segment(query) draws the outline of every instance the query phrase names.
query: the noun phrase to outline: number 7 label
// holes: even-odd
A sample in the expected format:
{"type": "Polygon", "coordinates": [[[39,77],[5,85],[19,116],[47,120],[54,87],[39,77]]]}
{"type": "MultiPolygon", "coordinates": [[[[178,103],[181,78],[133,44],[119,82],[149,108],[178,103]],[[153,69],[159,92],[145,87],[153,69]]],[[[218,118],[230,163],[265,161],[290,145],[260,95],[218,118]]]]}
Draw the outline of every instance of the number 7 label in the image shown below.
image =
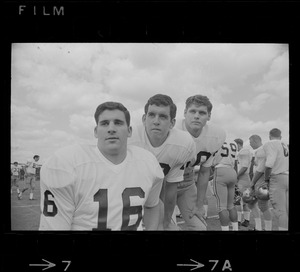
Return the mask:
{"type": "Polygon", "coordinates": [[[62,261],[63,263],[67,263],[66,268],[65,267],[64,272],[65,270],[66,272],[69,267],[71,263],[71,261],[62,261]]]}

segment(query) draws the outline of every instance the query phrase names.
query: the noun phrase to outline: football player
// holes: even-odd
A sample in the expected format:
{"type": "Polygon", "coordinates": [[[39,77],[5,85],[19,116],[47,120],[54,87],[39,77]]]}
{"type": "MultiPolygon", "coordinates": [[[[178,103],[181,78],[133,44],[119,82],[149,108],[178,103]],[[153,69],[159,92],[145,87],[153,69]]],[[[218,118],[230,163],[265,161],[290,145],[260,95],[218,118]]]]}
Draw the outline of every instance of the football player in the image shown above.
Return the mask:
{"type": "Polygon", "coordinates": [[[195,143],[189,134],[180,130],[174,128],[177,107],[169,96],[161,94],[158,94],[150,97],[144,108],[144,114],[142,117],[143,124],[133,130],[133,134],[129,141],[130,144],[136,145],[145,148],[155,155],[163,170],[165,176],[163,188],[161,195],[161,212],[162,216],[161,221],[161,229],[168,230],[181,230],[172,219],[172,217],[176,203],[177,197],[177,184],[183,180],[184,169],[187,163],[195,159],[195,143]]]}
{"type": "Polygon", "coordinates": [[[226,138],[226,134],[224,130],[216,126],[207,124],[211,117],[212,107],[213,107],[208,97],[201,95],[195,95],[187,98],[184,113],[184,119],[177,123],[177,127],[182,130],[189,132],[196,145],[196,161],[188,165],[185,170],[183,182],[178,184],[178,198],[177,203],[183,217],[189,230],[206,230],[203,226],[204,219],[207,215],[207,204],[206,195],[210,173],[214,155],[222,146],[226,138]],[[194,169],[197,165],[199,168],[198,174],[196,177],[196,184],[194,178],[194,169]]]}
{"type": "Polygon", "coordinates": [[[229,224],[231,221],[232,230],[236,231],[238,230],[237,211],[234,205],[235,186],[237,183],[237,174],[234,168],[235,166],[236,157],[238,148],[236,143],[233,141],[226,141],[222,146],[215,156],[213,163],[215,169],[214,173],[213,186],[214,194],[217,200],[217,204],[220,222],[222,231],[229,231],[229,224]]]}
{"type": "MultiPolygon", "coordinates": [[[[263,149],[261,137],[258,135],[251,135],[249,139],[250,145],[255,151],[255,165],[256,165],[253,178],[251,182],[251,188],[257,193],[259,189],[264,183],[265,157],[266,159],[265,153],[263,149]]],[[[271,231],[272,229],[272,215],[269,209],[269,202],[268,200],[264,200],[257,198],[258,206],[263,215],[265,226],[265,230],[271,231]]],[[[259,218],[261,217],[255,218],[255,230],[262,230],[261,218],[259,218]]]]}
{"type": "Polygon", "coordinates": [[[40,230],[125,230],[143,230],[142,219],[146,230],[157,230],[159,219],[159,196],[162,186],[163,172],[154,155],[139,147],[127,145],[127,139],[132,135],[132,129],[130,125],[130,115],[128,111],[121,103],[113,102],[106,102],[98,106],[94,115],[96,126],[94,130],[94,135],[97,139],[97,145],[73,145],[59,150],[43,164],[41,171],[41,209],[40,230]]]}
{"type": "Polygon", "coordinates": [[[264,143],[263,148],[266,155],[265,170],[264,174],[265,182],[269,184],[269,189],[270,201],[273,207],[275,216],[278,220],[278,224],[279,230],[288,230],[288,198],[289,190],[288,181],[289,177],[288,173],[289,169],[289,151],[287,145],[281,141],[281,131],[276,128],[269,131],[269,142],[264,143]]]}
{"type": "Polygon", "coordinates": [[[36,178],[37,170],[40,166],[37,162],[39,161],[40,156],[38,155],[34,155],[32,160],[27,161],[26,165],[25,166],[25,186],[22,190],[18,195],[19,200],[20,199],[22,198],[22,194],[27,190],[30,189],[29,200],[34,200],[33,195],[33,194],[35,187],[36,178]]]}
{"type": "Polygon", "coordinates": [[[11,194],[12,192],[12,188],[15,186],[17,189],[17,193],[18,195],[20,193],[19,186],[20,169],[18,165],[18,162],[14,162],[12,166],[11,167],[11,194]]]}
{"type": "MultiPolygon", "coordinates": [[[[237,144],[238,148],[237,161],[237,172],[238,190],[242,193],[251,187],[251,182],[249,174],[249,170],[251,165],[251,161],[253,156],[249,148],[243,148],[243,140],[238,138],[234,140],[237,144]]],[[[249,227],[250,221],[250,211],[253,211],[253,218],[259,218],[260,216],[258,208],[255,202],[247,204],[242,201],[241,198],[240,204],[237,208],[238,214],[238,221],[240,226],[249,227]],[[244,216],[244,220],[242,223],[242,213],[244,216]]]]}

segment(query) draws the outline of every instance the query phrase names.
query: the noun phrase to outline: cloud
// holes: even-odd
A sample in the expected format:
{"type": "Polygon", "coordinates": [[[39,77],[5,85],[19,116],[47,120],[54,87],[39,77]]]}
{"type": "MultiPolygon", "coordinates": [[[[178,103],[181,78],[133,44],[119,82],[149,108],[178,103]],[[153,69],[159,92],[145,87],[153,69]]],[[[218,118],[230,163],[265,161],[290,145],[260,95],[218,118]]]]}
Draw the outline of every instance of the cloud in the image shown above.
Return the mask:
{"type": "Polygon", "coordinates": [[[289,93],[289,65],[288,52],[284,52],[283,54],[278,56],[274,59],[270,65],[268,72],[264,74],[262,82],[254,86],[254,90],[258,92],[267,92],[275,94],[278,96],[283,97],[288,97],[289,93]]]}
{"type": "Polygon", "coordinates": [[[47,116],[44,113],[37,109],[26,105],[18,105],[13,102],[11,105],[11,129],[13,130],[17,129],[18,130],[26,129],[26,130],[30,129],[34,129],[38,127],[42,128],[50,122],[47,120],[47,116]]]}
{"type": "Polygon", "coordinates": [[[131,113],[132,125],[140,124],[146,102],[150,96],[159,93],[170,95],[177,106],[177,119],[183,118],[183,112],[186,98],[192,95],[199,94],[207,95],[213,104],[213,109],[211,122],[221,126],[233,137],[247,138],[252,133],[267,135],[267,130],[276,127],[282,129],[284,135],[288,135],[288,84],[288,50],[286,46],[271,44],[132,44],[107,43],[101,44],[92,43],[56,44],[51,43],[35,44],[27,43],[25,44],[13,44],[12,57],[12,111],[12,152],[17,159],[18,154],[22,157],[36,153],[42,154],[43,158],[49,156],[56,148],[76,142],[95,142],[93,131],[95,124],[93,117],[96,106],[106,101],[115,101],[123,103],[131,113]]]}
{"type": "Polygon", "coordinates": [[[271,129],[276,127],[282,130],[282,134],[285,139],[288,139],[289,135],[289,124],[286,120],[284,116],[272,120],[264,121],[253,121],[250,116],[246,116],[240,113],[239,109],[230,104],[217,103],[214,106],[210,122],[223,128],[227,132],[228,139],[237,138],[248,139],[250,135],[255,134],[259,134],[266,141],[268,137],[268,133],[271,129]]]}
{"type": "Polygon", "coordinates": [[[258,95],[251,101],[250,102],[246,101],[241,101],[239,104],[241,110],[244,111],[251,111],[251,112],[260,110],[268,100],[269,102],[271,98],[272,100],[272,95],[267,93],[262,93],[258,95]]]}
{"type": "Polygon", "coordinates": [[[86,138],[89,139],[94,137],[94,135],[93,130],[96,125],[93,115],[89,116],[82,115],[78,114],[74,114],[70,115],[70,124],[69,122],[70,127],[78,137],[86,138]]]}

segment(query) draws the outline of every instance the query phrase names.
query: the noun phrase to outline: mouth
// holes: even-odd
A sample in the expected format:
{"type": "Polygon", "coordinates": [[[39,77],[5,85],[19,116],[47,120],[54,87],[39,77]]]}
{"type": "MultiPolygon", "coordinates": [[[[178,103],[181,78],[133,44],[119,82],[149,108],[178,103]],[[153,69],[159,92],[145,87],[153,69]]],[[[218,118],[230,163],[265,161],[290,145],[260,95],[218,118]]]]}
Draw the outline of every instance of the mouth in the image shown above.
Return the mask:
{"type": "Polygon", "coordinates": [[[107,137],[106,140],[111,141],[119,140],[119,138],[117,137],[107,137]]]}
{"type": "Polygon", "coordinates": [[[161,131],[161,130],[157,128],[154,128],[150,130],[154,131],[159,132],[161,131]]]}
{"type": "Polygon", "coordinates": [[[197,121],[193,121],[192,124],[199,125],[201,125],[201,122],[197,121]]]}

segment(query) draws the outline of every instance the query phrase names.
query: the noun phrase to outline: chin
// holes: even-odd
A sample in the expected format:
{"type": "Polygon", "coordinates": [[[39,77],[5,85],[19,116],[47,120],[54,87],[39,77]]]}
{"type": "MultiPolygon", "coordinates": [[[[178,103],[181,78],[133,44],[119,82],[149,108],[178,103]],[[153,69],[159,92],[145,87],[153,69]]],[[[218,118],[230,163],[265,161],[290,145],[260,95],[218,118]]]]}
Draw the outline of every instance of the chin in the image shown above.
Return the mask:
{"type": "Polygon", "coordinates": [[[192,124],[190,127],[195,130],[201,129],[202,127],[202,125],[196,125],[192,124]]]}

